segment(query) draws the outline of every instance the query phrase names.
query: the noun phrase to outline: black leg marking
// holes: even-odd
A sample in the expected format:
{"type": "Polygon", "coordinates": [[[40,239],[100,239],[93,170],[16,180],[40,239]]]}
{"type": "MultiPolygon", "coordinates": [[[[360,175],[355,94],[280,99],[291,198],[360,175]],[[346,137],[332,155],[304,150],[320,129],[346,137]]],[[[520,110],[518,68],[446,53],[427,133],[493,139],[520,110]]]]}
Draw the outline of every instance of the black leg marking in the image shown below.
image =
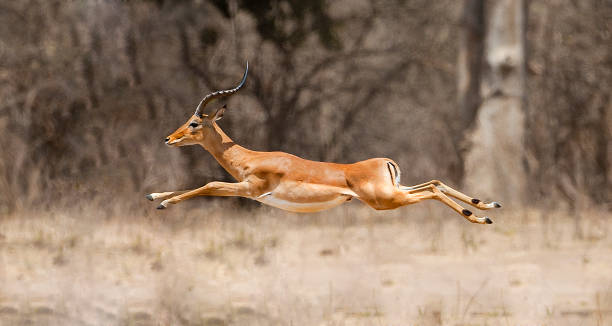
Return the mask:
{"type": "Polygon", "coordinates": [[[391,162],[387,162],[387,166],[391,177],[391,180],[392,184],[399,188],[400,184],[400,173],[397,168],[396,165],[391,162]],[[393,172],[392,170],[393,167],[393,172]]]}
{"type": "Polygon", "coordinates": [[[476,204],[480,203],[480,200],[479,199],[473,199],[470,201],[474,204],[476,204]]]}
{"type": "Polygon", "coordinates": [[[462,213],[466,216],[471,216],[472,214],[472,212],[466,209],[463,209],[462,213]]]}
{"type": "Polygon", "coordinates": [[[491,219],[487,217],[485,220],[485,223],[488,224],[492,224],[493,223],[491,219]]]}

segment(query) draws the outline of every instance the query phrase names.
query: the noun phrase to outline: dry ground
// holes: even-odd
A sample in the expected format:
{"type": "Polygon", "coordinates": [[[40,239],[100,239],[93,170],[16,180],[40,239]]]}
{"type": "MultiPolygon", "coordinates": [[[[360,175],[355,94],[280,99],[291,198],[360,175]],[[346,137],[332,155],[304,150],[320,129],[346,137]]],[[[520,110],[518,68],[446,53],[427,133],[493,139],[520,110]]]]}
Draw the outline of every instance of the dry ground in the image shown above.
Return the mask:
{"type": "Polygon", "coordinates": [[[585,214],[582,221],[583,239],[575,238],[573,220],[562,214],[543,214],[539,211],[493,213],[494,225],[473,225],[435,203],[386,212],[377,212],[355,203],[320,214],[289,214],[267,207],[237,210],[204,200],[190,206],[172,207],[162,213],[146,206],[140,214],[128,215],[91,209],[25,213],[0,218],[0,325],[612,325],[612,238],[608,234],[608,215],[596,212],[585,214]]]}

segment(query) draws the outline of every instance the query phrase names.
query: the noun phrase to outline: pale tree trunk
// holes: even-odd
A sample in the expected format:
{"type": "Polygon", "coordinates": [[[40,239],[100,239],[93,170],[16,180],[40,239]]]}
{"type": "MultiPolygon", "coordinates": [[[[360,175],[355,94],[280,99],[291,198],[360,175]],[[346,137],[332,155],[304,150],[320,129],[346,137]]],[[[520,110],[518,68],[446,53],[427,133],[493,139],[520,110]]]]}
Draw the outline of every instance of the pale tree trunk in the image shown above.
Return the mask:
{"type": "Polygon", "coordinates": [[[524,159],[525,107],[525,30],[527,10],[524,0],[492,0],[486,3],[490,6],[487,11],[489,16],[485,41],[485,58],[481,91],[483,100],[477,113],[474,127],[468,135],[470,146],[465,157],[465,186],[468,191],[482,197],[499,200],[509,204],[520,204],[524,201],[526,182],[526,175],[524,159]]]}

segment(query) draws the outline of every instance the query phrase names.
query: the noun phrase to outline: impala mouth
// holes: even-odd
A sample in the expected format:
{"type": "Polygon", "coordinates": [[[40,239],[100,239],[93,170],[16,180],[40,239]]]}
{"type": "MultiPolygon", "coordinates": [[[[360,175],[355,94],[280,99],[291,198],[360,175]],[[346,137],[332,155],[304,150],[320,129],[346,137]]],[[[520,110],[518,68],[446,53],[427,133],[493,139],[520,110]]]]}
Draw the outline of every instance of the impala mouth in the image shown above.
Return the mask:
{"type": "Polygon", "coordinates": [[[180,138],[169,141],[166,142],[166,145],[170,145],[168,146],[174,145],[181,141],[184,138],[182,137],[180,138]]]}

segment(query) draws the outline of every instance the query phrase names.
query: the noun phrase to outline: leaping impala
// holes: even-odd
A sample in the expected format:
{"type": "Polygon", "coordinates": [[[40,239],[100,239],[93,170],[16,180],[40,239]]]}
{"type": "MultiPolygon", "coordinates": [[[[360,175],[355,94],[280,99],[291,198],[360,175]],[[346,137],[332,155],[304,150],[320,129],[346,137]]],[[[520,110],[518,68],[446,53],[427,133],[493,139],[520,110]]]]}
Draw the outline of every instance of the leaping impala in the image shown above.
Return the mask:
{"type": "Polygon", "coordinates": [[[235,94],[245,83],[248,71],[248,61],[241,83],[233,89],[214,92],[205,96],[200,102],[193,116],[173,133],[165,139],[165,143],[171,146],[200,145],[212,155],[238,182],[234,183],[220,182],[211,182],[202,187],[193,190],[153,193],[146,196],[148,200],[164,199],[157,209],[164,209],[168,206],[196,196],[237,196],[249,198],[271,206],[294,212],[314,212],[332,208],[355,198],[378,210],[394,209],[405,205],[414,204],[427,199],[433,199],[443,202],[472,223],[489,224],[493,222],[487,217],[479,217],[450,199],[447,195],[483,210],[502,206],[496,202],[486,203],[457,191],[437,180],[409,187],[400,185],[400,169],[395,162],[387,158],[375,158],[350,164],[341,164],[306,160],[291,154],[280,152],[261,152],[249,150],[235,143],[220,128],[216,122],[223,117],[226,106],[222,106],[209,116],[201,111],[212,100],[235,94]]]}

